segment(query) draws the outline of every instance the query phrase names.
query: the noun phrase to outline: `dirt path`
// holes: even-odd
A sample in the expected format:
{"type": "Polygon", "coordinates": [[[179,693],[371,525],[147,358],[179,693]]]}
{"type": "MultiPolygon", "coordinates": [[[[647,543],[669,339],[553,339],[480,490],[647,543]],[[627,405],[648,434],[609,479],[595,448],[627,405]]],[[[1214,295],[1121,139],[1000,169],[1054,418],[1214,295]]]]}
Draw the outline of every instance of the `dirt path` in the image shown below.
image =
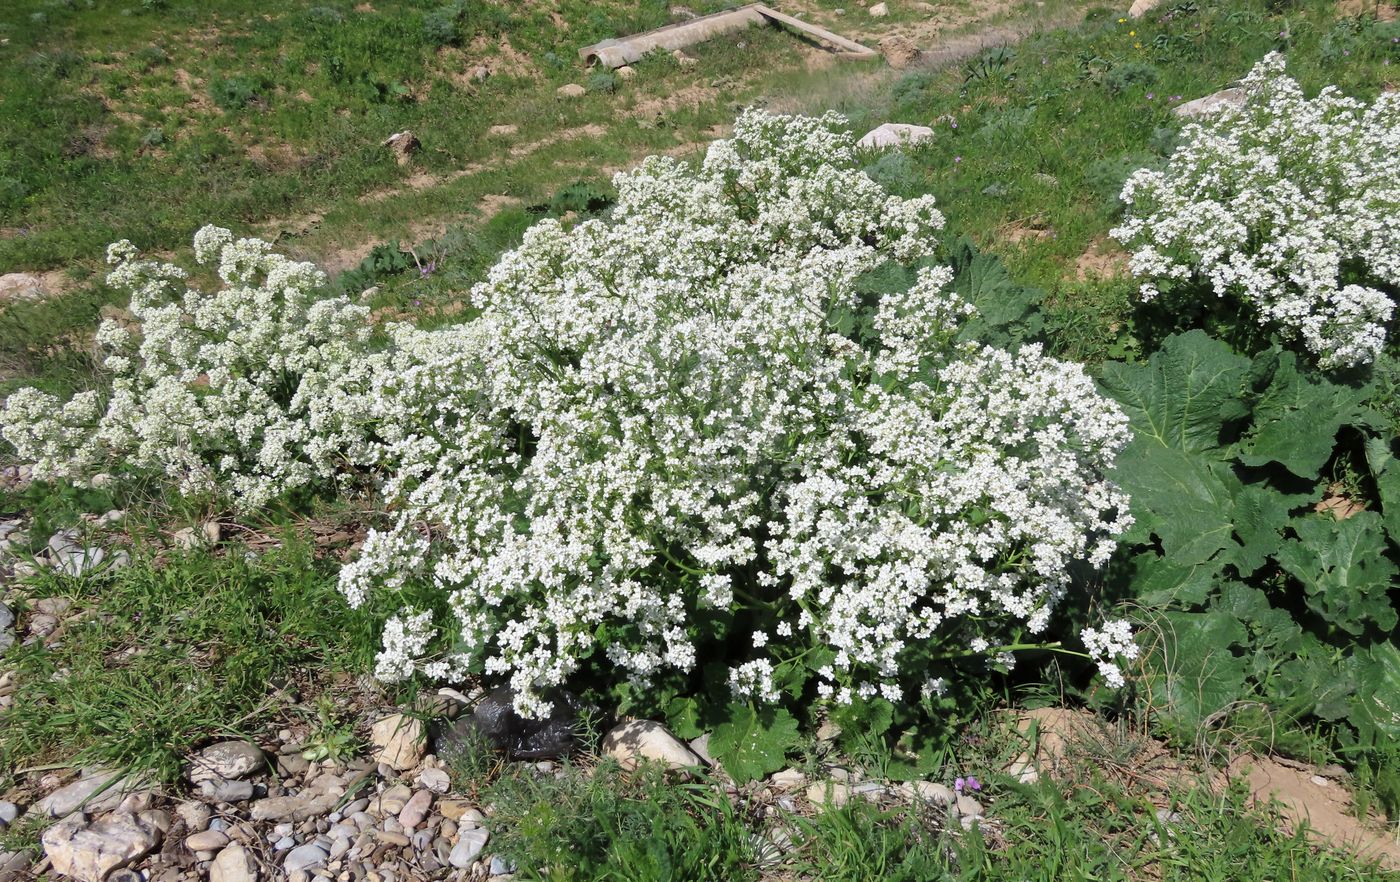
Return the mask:
{"type": "Polygon", "coordinates": [[[1377,860],[1388,869],[1400,871],[1400,844],[1393,835],[1382,835],[1364,821],[1354,816],[1353,797],[1342,784],[1310,767],[1269,757],[1250,756],[1235,761],[1228,769],[1232,778],[1243,778],[1248,781],[1253,801],[1260,803],[1275,801],[1286,824],[1286,832],[1292,833],[1306,824],[1309,837],[1320,844],[1346,850],[1368,860],[1377,860]]]}

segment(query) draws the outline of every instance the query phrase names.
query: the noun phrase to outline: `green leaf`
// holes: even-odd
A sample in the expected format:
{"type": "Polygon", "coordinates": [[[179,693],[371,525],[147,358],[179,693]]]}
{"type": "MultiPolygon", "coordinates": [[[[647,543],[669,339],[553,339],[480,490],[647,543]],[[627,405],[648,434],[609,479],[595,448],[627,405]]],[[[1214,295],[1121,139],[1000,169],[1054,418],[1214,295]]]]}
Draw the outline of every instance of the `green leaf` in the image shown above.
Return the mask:
{"type": "Polygon", "coordinates": [[[1249,576],[1264,565],[1268,557],[1276,553],[1282,541],[1282,532],[1289,524],[1291,511],[1309,502],[1309,494],[1283,494],[1262,484],[1253,484],[1242,487],[1234,496],[1233,503],[1234,532],[1239,544],[1230,550],[1225,557],[1229,562],[1234,564],[1241,576],[1249,576]]]}
{"type": "Polygon", "coordinates": [[[1280,666],[1278,675],[1270,681],[1271,699],[1281,704],[1287,716],[1296,717],[1310,714],[1325,720],[1334,720],[1351,716],[1355,698],[1355,655],[1338,660],[1332,657],[1335,651],[1311,635],[1304,635],[1298,656],[1287,660],[1280,666]]]}
{"type": "Polygon", "coordinates": [[[1383,526],[1393,542],[1400,545],[1400,466],[1390,463],[1376,478],[1382,510],[1383,526]]]}
{"type": "Polygon", "coordinates": [[[1270,659],[1255,671],[1255,675],[1262,675],[1267,667],[1272,667],[1272,657],[1295,653],[1300,650],[1302,631],[1288,610],[1273,607],[1264,591],[1236,582],[1228,582],[1223,587],[1215,607],[1231,615],[1245,625],[1251,637],[1248,646],[1257,654],[1262,654],[1270,659]]]}
{"type": "Polygon", "coordinates": [[[735,782],[741,785],[783,768],[786,762],[786,753],[798,746],[798,725],[796,719],[785,709],[764,708],[758,711],[747,705],[731,705],[728,720],[715,728],[709,740],[710,752],[735,782]]]}
{"type": "Polygon", "coordinates": [[[1390,438],[1368,437],[1365,442],[1365,455],[1368,466],[1373,476],[1378,477],[1387,472],[1395,460],[1392,449],[1392,443],[1390,438]]]}
{"type": "Polygon", "coordinates": [[[1162,607],[1166,606],[1187,607],[1203,605],[1214,587],[1221,565],[1215,561],[1182,566],[1171,559],[1159,556],[1154,551],[1135,556],[1131,562],[1133,591],[1146,607],[1162,607]]]}
{"type": "Polygon", "coordinates": [[[1386,632],[1396,626],[1397,614],[1389,599],[1389,588],[1398,568],[1385,556],[1386,547],[1379,516],[1372,512],[1362,512],[1340,522],[1327,517],[1314,516],[1295,520],[1293,527],[1299,538],[1283,543],[1277,555],[1279,565],[1303,584],[1307,606],[1331,624],[1353,635],[1360,635],[1371,623],[1386,632]]]}
{"type": "Polygon", "coordinates": [[[1298,369],[1296,355],[1290,351],[1277,355],[1277,367],[1268,386],[1260,396],[1254,408],[1254,429],[1239,443],[1240,459],[1250,466],[1261,466],[1275,461],[1302,478],[1315,479],[1332,456],[1337,431],[1344,425],[1368,422],[1363,403],[1367,389],[1335,384],[1324,378],[1304,376],[1298,369]]]}
{"type": "Polygon", "coordinates": [[[963,237],[947,246],[946,264],[956,273],[951,286],[954,292],[977,309],[977,315],[965,322],[958,335],[959,340],[980,342],[1013,350],[1018,344],[1039,338],[1043,330],[1044,320],[1040,308],[1044,295],[1040,290],[1018,284],[1011,276],[1002,260],[995,255],[980,253],[971,239],[963,237]]]}
{"type": "Polygon", "coordinates": [[[1400,737],[1400,649],[1393,643],[1386,642],[1373,645],[1365,653],[1358,653],[1357,689],[1353,699],[1353,721],[1361,728],[1368,728],[1392,742],[1400,737]]]}
{"type": "Polygon", "coordinates": [[[1216,453],[1218,459],[1226,456],[1221,437],[1227,417],[1237,413],[1244,380],[1251,361],[1233,353],[1227,345],[1197,330],[1168,338],[1147,364],[1106,363],[1101,371],[1101,382],[1108,393],[1123,406],[1139,439],[1173,450],[1216,453]]]}
{"type": "Polygon", "coordinates": [[[698,700],[693,697],[678,697],[672,699],[666,706],[665,713],[668,724],[672,731],[682,739],[691,740],[699,737],[705,732],[700,725],[700,708],[698,700]]]}
{"type": "Polygon", "coordinates": [[[1164,721],[1179,729],[1183,735],[1193,736],[1207,717],[1238,699],[1244,691],[1245,662],[1233,653],[1232,647],[1246,639],[1245,628],[1232,616],[1220,610],[1206,613],[1165,613],[1158,619],[1162,637],[1151,660],[1154,702],[1162,702],[1164,721]]]}
{"type": "Polygon", "coordinates": [[[1139,437],[1129,444],[1119,458],[1115,478],[1131,498],[1132,512],[1139,522],[1135,529],[1157,534],[1167,557],[1180,567],[1201,564],[1233,543],[1233,500],[1241,485],[1226,464],[1209,460],[1195,453],[1161,446],[1153,440],[1139,437]]]}
{"type": "Polygon", "coordinates": [[[894,705],[880,696],[867,700],[856,699],[847,705],[838,706],[831,714],[831,720],[841,731],[841,744],[849,749],[859,748],[863,741],[880,740],[891,728],[894,722],[894,705]]]}

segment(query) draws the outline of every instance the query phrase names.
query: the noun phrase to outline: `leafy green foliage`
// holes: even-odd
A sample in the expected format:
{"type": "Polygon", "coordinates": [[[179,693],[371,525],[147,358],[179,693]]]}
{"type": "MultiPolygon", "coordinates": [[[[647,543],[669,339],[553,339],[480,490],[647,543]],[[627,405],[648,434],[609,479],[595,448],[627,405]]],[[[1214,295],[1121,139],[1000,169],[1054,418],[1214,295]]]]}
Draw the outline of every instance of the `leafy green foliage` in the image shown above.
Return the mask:
{"type": "Polygon", "coordinates": [[[1101,382],[1127,411],[1137,436],[1118,461],[1118,479],[1134,500],[1130,557],[1118,571],[1119,587],[1149,607],[1148,627],[1157,633],[1147,684],[1169,730],[1193,737],[1208,720],[1244,699],[1261,702],[1284,720],[1312,717],[1335,722],[1341,740],[1384,734],[1388,710],[1400,706],[1395,647],[1397,612],[1392,590],[1397,574],[1394,526],[1400,495],[1389,437],[1369,405],[1376,388],[1360,379],[1340,379],[1316,374],[1276,347],[1250,359],[1200,330],[1168,337],[1146,363],[1102,365],[1101,382]],[[1337,474],[1359,472],[1352,481],[1338,481],[1337,474]]]}
{"type": "Polygon", "coordinates": [[[515,765],[487,793],[499,824],[493,825],[492,852],[517,867],[515,879],[556,882],[592,880],[668,880],[672,882],[726,882],[757,879],[751,834],[727,798],[704,783],[693,785],[668,782],[659,768],[626,775],[607,763],[589,775],[567,766],[561,776],[535,776],[528,765],[515,765]]]}
{"type": "Polygon", "coordinates": [[[962,337],[1005,348],[1014,348],[1023,343],[1039,340],[1044,327],[1044,320],[1039,309],[1044,294],[1040,290],[1022,285],[1013,280],[1002,261],[996,256],[979,252],[968,238],[960,238],[948,246],[945,261],[955,272],[953,288],[959,296],[977,308],[978,314],[966,323],[960,333],[962,337]]]}
{"type": "Polygon", "coordinates": [[[398,239],[373,246],[370,252],[356,267],[341,274],[336,278],[333,287],[336,292],[352,296],[388,278],[403,273],[414,266],[413,255],[401,249],[398,239]]]}
{"type": "Polygon", "coordinates": [[[730,776],[739,784],[755,780],[784,767],[787,753],[798,746],[798,722],[786,709],[767,707],[757,709],[747,705],[732,705],[727,720],[716,727],[710,737],[709,746],[711,753],[730,776]]]}

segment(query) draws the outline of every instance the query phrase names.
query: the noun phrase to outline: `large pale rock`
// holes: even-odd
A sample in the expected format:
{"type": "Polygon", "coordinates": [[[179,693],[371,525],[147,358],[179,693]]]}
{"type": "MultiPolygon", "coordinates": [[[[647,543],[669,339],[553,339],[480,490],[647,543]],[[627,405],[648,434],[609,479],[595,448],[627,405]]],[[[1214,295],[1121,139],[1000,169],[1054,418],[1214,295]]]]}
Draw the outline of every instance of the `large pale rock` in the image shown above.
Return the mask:
{"type": "Polygon", "coordinates": [[[192,759],[187,775],[192,783],[215,779],[236,780],[259,771],[266,767],[266,758],[261,749],[245,741],[227,741],[210,745],[203,749],[192,759]]]}
{"type": "Polygon", "coordinates": [[[251,803],[250,816],[257,821],[300,821],[321,816],[333,811],[339,800],[339,795],[327,793],[317,794],[302,793],[296,795],[264,798],[251,803]]]}
{"type": "Polygon", "coordinates": [[[786,791],[795,790],[804,786],[807,782],[806,775],[794,768],[788,768],[772,774],[769,779],[769,783],[779,791],[786,791]]]}
{"type": "Polygon", "coordinates": [[[292,849],[286,855],[283,865],[285,871],[289,874],[313,869],[324,865],[329,858],[329,851],[319,843],[314,841],[292,849]]]}
{"type": "Polygon", "coordinates": [[[576,84],[568,84],[558,88],[555,93],[562,98],[578,98],[586,95],[586,90],[582,85],[576,84]]]}
{"type": "Polygon", "coordinates": [[[198,789],[198,797],[208,803],[237,803],[251,799],[254,793],[254,787],[251,781],[231,781],[215,778],[210,778],[200,782],[198,789]]]}
{"type": "Polygon", "coordinates": [[[73,814],[44,832],[42,839],[43,846],[55,872],[86,882],[102,882],[111,871],[127,865],[152,851],[160,842],[163,834],[158,813],[146,811],[137,815],[121,812],[90,822],[82,814],[73,814]]]}
{"type": "Polygon", "coordinates": [[[806,797],[818,811],[828,807],[838,808],[844,806],[850,801],[852,794],[852,789],[850,785],[837,780],[829,780],[812,783],[806,790],[806,797]]]}
{"type": "Polygon", "coordinates": [[[31,849],[23,849],[15,852],[0,852],[0,882],[15,882],[19,880],[32,878],[29,872],[35,857],[31,849]]]}
{"type": "Polygon", "coordinates": [[[421,720],[401,714],[394,714],[381,719],[374,724],[371,731],[371,740],[376,748],[375,761],[386,764],[398,771],[412,770],[422,759],[426,750],[426,744],[424,726],[421,720]]]}
{"type": "Polygon", "coordinates": [[[230,839],[224,832],[217,830],[205,830],[188,836],[185,841],[186,847],[193,852],[198,852],[202,851],[215,852],[227,845],[230,839]]]}
{"type": "Polygon", "coordinates": [[[117,808],[127,796],[140,790],[141,782],[123,777],[117,772],[98,770],[88,770],[77,780],[51,793],[35,805],[37,811],[50,817],[64,817],[80,809],[90,813],[99,813],[117,808]]]}
{"type": "Polygon", "coordinates": [[[885,123],[863,136],[858,143],[859,147],[877,149],[915,144],[934,137],[934,131],[930,127],[898,123],[885,123]]]}
{"type": "Polygon", "coordinates": [[[460,869],[471,867],[489,839],[490,833],[486,828],[473,828],[460,831],[457,841],[450,852],[449,863],[454,867],[460,869]]]}
{"type": "Polygon", "coordinates": [[[446,771],[435,768],[428,768],[423,770],[419,777],[419,784],[431,792],[440,794],[445,793],[450,789],[451,784],[450,777],[446,771]]]}
{"type": "Polygon", "coordinates": [[[602,742],[603,755],[614,757],[624,769],[635,769],[641,760],[658,761],[674,771],[703,766],[702,759],[660,723],[646,720],[637,720],[621,724],[613,728],[602,742]]]}
{"type": "Polygon", "coordinates": [[[889,15],[889,9],[887,3],[881,2],[869,7],[868,12],[871,17],[881,18],[889,15]]]}
{"type": "Polygon", "coordinates": [[[944,785],[935,782],[923,781],[915,781],[902,784],[899,789],[907,798],[934,804],[947,806],[955,803],[957,796],[953,790],[944,785]]]}
{"type": "Polygon", "coordinates": [[[1127,15],[1131,18],[1140,18],[1160,5],[1161,0],[1134,0],[1127,15]]]}
{"type": "Polygon", "coordinates": [[[39,276],[29,273],[16,272],[0,275],[0,301],[19,299],[36,299],[42,296],[45,292],[44,282],[39,276]]]}
{"type": "Polygon", "coordinates": [[[1235,88],[1230,88],[1178,105],[1173,112],[1180,117],[1187,118],[1201,118],[1231,108],[1237,108],[1243,106],[1246,96],[1243,89],[1235,88]]]}
{"type": "Polygon", "coordinates": [[[417,828],[427,816],[428,812],[432,805],[432,793],[426,789],[416,791],[406,803],[399,813],[397,819],[400,825],[409,830],[417,828]]]}
{"type": "Polygon", "coordinates": [[[258,882],[258,869],[254,858],[242,844],[234,842],[221,850],[210,865],[209,872],[209,882],[258,882]]]}

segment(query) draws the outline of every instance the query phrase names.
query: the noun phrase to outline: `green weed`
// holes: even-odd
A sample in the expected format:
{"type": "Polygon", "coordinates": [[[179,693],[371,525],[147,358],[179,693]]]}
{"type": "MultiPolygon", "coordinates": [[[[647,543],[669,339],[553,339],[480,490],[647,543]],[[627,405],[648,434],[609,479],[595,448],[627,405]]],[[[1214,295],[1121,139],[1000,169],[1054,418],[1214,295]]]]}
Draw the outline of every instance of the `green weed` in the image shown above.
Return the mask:
{"type": "Polygon", "coordinates": [[[343,670],[364,671],[372,661],[378,624],[371,613],[351,611],[336,591],[333,575],[313,560],[307,547],[291,544],[253,562],[232,548],[223,559],[194,554],[159,560],[146,556],[107,579],[75,580],[45,573],[29,586],[33,596],[69,596],[78,614],[53,645],[16,646],[6,657],[24,698],[0,714],[0,765],[12,770],[53,761],[152,770],[167,781],[178,776],[185,753],[209,737],[248,735],[299,702],[298,678],[343,670]]]}

